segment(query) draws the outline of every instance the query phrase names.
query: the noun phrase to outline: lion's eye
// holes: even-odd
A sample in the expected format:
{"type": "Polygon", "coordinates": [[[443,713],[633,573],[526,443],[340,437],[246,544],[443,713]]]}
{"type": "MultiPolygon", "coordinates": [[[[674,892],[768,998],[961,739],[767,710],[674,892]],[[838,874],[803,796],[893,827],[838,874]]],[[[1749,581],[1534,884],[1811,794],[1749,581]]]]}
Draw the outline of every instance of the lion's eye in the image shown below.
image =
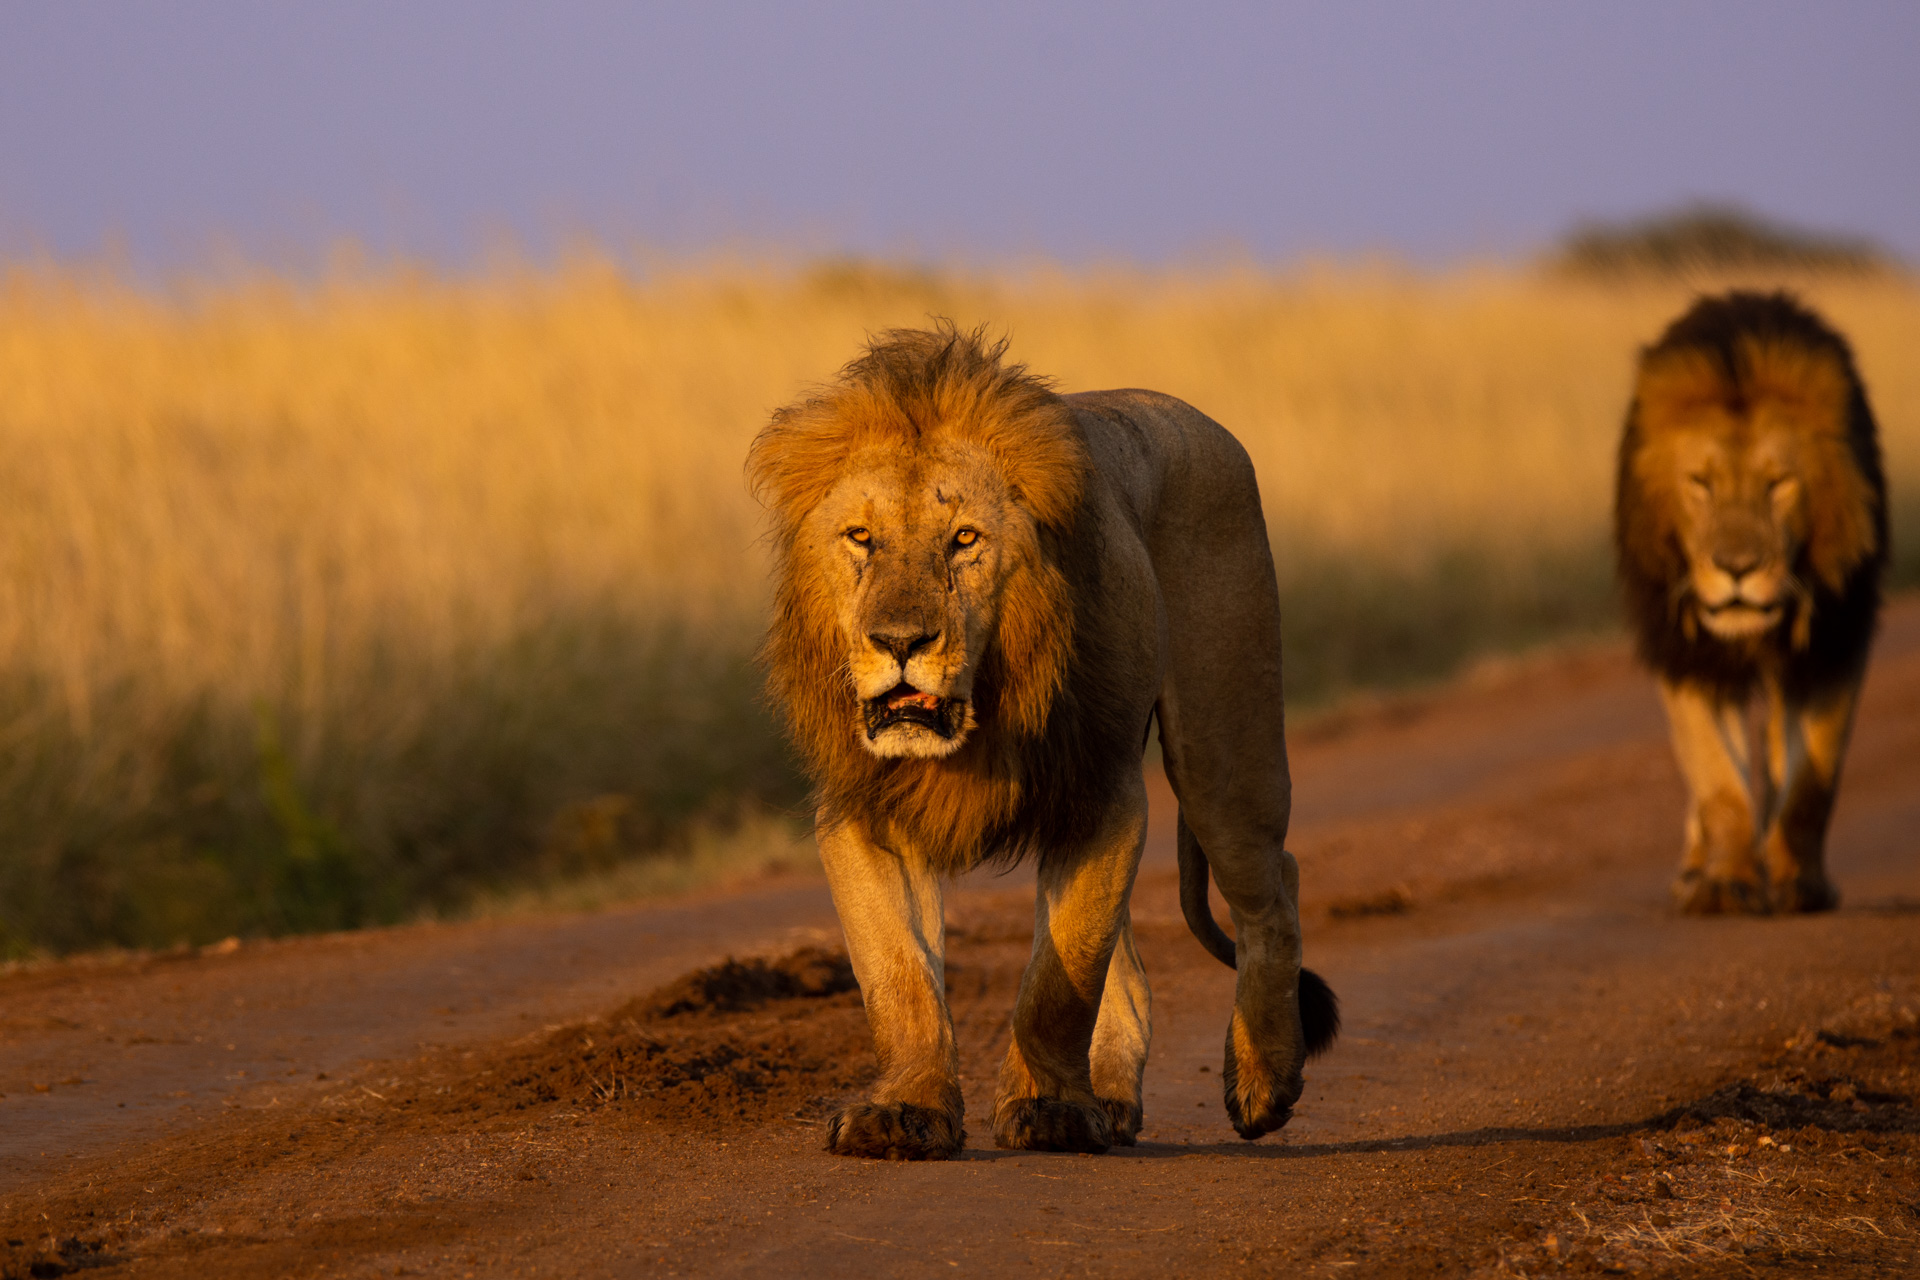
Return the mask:
{"type": "Polygon", "coordinates": [[[860,545],[865,546],[870,545],[871,537],[869,530],[863,527],[856,527],[846,531],[845,536],[850,540],[860,545]]]}
{"type": "Polygon", "coordinates": [[[1701,493],[1708,493],[1712,490],[1709,478],[1704,474],[1693,474],[1688,477],[1688,483],[1701,493]]]}
{"type": "Polygon", "coordinates": [[[962,528],[956,532],[954,539],[957,546],[966,547],[973,545],[977,541],[979,534],[971,528],[962,528]]]}

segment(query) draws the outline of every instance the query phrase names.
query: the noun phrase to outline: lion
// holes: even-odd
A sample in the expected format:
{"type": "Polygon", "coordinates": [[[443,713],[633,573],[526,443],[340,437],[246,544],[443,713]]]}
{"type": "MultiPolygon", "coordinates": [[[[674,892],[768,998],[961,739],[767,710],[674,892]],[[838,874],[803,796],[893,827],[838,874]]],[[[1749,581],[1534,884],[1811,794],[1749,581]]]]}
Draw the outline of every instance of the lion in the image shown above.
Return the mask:
{"type": "Polygon", "coordinates": [[[1880,602],[1880,582],[1888,553],[1886,497],[1875,424],[1846,340],[1789,295],[1737,291],[1700,300],[1643,352],[1618,458],[1615,525],[1619,572],[1641,659],[1657,674],[1678,761],[1690,794],[1675,905],[1690,914],[1821,911],[1837,906],[1838,894],[1825,872],[1825,838],[1880,602]],[[1757,692],[1765,703],[1764,770],[1751,759],[1746,708],[1757,692]]]}
{"type": "Polygon", "coordinates": [[[749,479],[771,517],[777,589],[764,656],[769,690],[816,784],[816,838],[870,1022],[881,1072],[868,1100],[842,1109],[828,1126],[830,1152],[893,1159],[947,1159],[966,1143],[956,1048],[944,991],[943,878],[987,862],[1035,861],[1037,885],[1033,955],[1022,979],[993,1111],[994,1141],[1005,1148],[1097,1153],[1137,1140],[1151,1027],[1149,987],[1131,934],[1128,903],[1147,828],[1142,756],[1154,720],[1177,803],[1182,902],[1195,935],[1238,975],[1222,1073],[1229,1118],[1248,1140],[1284,1126],[1303,1088],[1303,1062],[1332,1042],[1339,1013],[1330,989],[1301,963],[1297,862],[1284,848],[1291,803],[1281,684],[1280,609],[1267,533],[1250,459],[1227,431],[1178,399],[1140,389],[1060,395],[983,334],[942,325],[883,333],[829,385],[775,413],[750,450],[749,479]],[[1233,940],[1217,926],[1208,903],[1208,869],[1233,914],[1233,940]]]}

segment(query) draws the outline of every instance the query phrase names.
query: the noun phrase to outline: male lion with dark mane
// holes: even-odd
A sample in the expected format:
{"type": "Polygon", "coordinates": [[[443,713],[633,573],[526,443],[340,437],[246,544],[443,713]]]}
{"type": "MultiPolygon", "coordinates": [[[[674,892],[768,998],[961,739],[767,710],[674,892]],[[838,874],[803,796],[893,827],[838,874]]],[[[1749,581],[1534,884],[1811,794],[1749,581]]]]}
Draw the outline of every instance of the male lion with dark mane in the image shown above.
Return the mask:
{"type": "Polygon", "coordinates": [[[1151,718],[1158,718],[1167,774],[1180,804],[1178,842],[1183,908],[1198,939],[1239,974],[1222,1075],[1230,1120],[1249,1140],[1283,1126],[1303,1088],[1302,1067],[1338,1030],[1332,992],[1302,964],[1295,860],[1284,848],[1291,798],[1283,719],[1279,604],[1267,534],[1250,459],[1227,431],[1176,398],[1136,389],[1060,396],[976,332],[940,328],[886,332],[831,385],[776,413],[750,450],[749,476],[771,514],[777,559],[777,607],[764,654],[771,688],[816,784],[818,841],[881,1063],[870,1101],[846,1107],[830,1123],[827,1148],[840,1154],[901,1159],[947,1159],[965,1146],[956,1047],[944,993],[942,879],[990,860],[1034,859],[1038,879],[1033,954],[1021,984],[993,1114],[1000,1147],[1092,1153],[1136,1141],[1150,1032],[1149,990],[1130,931],[1128,904],[1147,826],[1141,761],[1151,718]],[[1209,868],[1231,910],[1236,937],[1226,938],[1207,905],[1209,868]]]}
{"type": "Polygon", "coordinates": [[[1885,491],[1874,422],[1847,343],[1815,315],[1785,294],[1732,293],[1699,301],[1643,353],[1619,458],[1615,524],[1619,566],[1641,656],[1659,676],[1676,754],[1690,793],[1682,870],[1673,890],[1680,910],[1694,913],[1819,911],[1838,903],[1824,866],[1825,837],[1874,627],[1888,545],[1885,491]],[[1753,761],[1745,712],[1756,690],[1765,697],[1764,767],[1753,761]]]}

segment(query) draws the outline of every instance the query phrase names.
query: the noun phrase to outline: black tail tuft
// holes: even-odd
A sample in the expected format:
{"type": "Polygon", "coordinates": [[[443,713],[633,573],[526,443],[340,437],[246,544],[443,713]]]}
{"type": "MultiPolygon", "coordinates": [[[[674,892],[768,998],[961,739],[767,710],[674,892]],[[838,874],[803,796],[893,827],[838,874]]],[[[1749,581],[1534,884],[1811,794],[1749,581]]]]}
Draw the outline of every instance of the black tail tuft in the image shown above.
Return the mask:
{"type": "Polygon", "coordinates": [[[1340,1031],[1341,1025],[1338,999],[1326,981],[1315,972],[1303,968],[1300,972],[1299,1003],[1307,1056],[1317,1057],[1330,1047],[1340,1031]]]}

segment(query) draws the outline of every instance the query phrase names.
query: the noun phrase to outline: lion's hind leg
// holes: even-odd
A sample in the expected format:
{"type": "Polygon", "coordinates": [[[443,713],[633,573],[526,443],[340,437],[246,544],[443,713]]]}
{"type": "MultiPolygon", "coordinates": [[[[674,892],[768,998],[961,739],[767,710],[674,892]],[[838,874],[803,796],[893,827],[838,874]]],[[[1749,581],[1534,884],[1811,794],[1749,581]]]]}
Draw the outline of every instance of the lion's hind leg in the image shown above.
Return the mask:
{"type": "Polygon", "coordinates": [[[1123,923],[1113,952],[1089,1058],[1094,1090],[1111,1121],[1114,1145],[1134,1146],[1143,1121],[1142,1084],[1151,1039],[1151,999],[1147,980],[1136,949],[1129,924],[1123,923]]]}
{"type": "Polygon", "coordinates": [[[1313,1040],[1329,1044],[1338,1022],[1328,987],[1313,974],[1315,1001],[1313,1027],[1308,1026],[1302,999],[1305,971],[1300,967],[1301,943],[1297,912],[1298,868],[1292,854],[1280,850],[1272,860],[1252,858],[1221,859],[1232,868],[1223,875],[1220,861],[1215,863],[1215,877],[1231,910],[1235,926],[1238,977],[1234,1006],[1226,1036],[1222,1077],[1224,1101],[1230,1122],[1242,1137],[1250,1141],[1282,1127],[1291,1119],[1293,1106],[1304,1089],[1303,1066],[1313,1040]]]}
{"type": "Polygon", "coordinates": [[[1681,871],[1672,889],[1676,907],[1687,914],[1765,913],[1769,906],[1759,858],[1752,773],[1744,706],[1690,682],[1662,681],[1660,688],[1668,716],[1675,755],[1689,792],[1685,842],[1681,871]]]}

